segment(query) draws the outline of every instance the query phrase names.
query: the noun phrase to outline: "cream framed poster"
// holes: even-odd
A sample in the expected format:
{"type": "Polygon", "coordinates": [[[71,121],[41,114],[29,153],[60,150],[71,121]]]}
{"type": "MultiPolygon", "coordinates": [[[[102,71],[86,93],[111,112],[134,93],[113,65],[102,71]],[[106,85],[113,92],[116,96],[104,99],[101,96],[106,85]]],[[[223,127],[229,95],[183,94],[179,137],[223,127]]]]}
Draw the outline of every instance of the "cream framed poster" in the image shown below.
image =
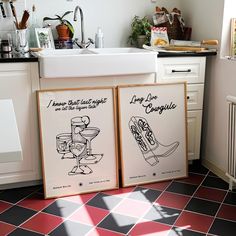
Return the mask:
{"type": "Polygon", "coordinates": [[[186,132],[186,83],[138,85],[124,86],[118,87],[119,122],[121,155],[122,179],[123,186],[129,186],[185,177],[187,176],[187,155],[186,132]]]}
{"type": "Polygon", "coordinates": [[[115,90],[111,87],[103,88],[90,88],[78,89],[56,90],[46,90],[37,92],[40,129],[44,188],[45,198],[49,198],[110,189],[118,188],[117,146],[116,121],[116,109],[115,90]]]}
{"type": "Polygon", "coordinates": [[[230,50],[230,54],[233,58],[234,57],[236,56],[236,18],[232,18],[231,21],[231,35],[230,50]]]}

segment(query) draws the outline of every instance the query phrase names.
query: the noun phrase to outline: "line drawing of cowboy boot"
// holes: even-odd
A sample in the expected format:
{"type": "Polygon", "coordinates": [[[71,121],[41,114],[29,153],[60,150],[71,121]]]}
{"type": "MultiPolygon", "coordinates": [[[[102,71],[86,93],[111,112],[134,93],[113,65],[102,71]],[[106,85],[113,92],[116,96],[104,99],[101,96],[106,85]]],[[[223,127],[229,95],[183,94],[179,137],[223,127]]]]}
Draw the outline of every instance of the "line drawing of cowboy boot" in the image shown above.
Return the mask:
{"type": "Polygon", "coordinates": [[[136,116],[131,118],[133,122],[135,122],[141,131],[142,135],[146,140],[150,148],[157,158],[158,157],[167,157],[173,153],[178,147],[179,146],[179,142],[177,141],[170,144],[166,145],[163,144],[158,141],[157,140],[153,132],[146,119],[145,118],[136,116]]]}
{"type": "Polygon", "coordinates": [[[129,125],[130,130],[136,142],[137,143],[140,150],[141,151],[145,161],[152,166],[155,166],[159,161],[157,157],[155,155],[150,148],[148,144],[144,138],[141,133],[141,131],[137,125],[137,124],[132,121],[132,118],[131,118],[128,125],[129,125]]]}

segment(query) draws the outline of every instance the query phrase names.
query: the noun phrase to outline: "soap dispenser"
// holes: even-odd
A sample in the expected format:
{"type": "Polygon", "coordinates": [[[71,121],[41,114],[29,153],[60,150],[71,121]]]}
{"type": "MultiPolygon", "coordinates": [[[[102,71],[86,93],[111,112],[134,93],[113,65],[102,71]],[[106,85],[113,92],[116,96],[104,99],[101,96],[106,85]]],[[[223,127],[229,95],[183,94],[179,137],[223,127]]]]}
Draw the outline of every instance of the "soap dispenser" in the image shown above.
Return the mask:
{"type": "Polygon", "coordinates": [[[100,27],[98,27],[97,32],[95,36],[95,48],[103,48],[104,46],[104,38],[103,33],[100,27]]]}

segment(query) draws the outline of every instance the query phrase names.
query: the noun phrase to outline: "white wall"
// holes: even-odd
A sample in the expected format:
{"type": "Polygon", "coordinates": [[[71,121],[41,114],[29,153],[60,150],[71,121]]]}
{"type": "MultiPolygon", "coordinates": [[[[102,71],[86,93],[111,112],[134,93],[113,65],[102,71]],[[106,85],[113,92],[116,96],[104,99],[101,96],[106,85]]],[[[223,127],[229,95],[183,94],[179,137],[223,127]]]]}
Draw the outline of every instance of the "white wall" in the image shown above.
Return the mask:
{"type": "MultiPolygon", "coordinates": [[[[53,17],[55,13],[60,15],[68,10],[73,10],[78,3],[84,11],[85,35],[86,39],[89,37],[94,38],[98,26],[100,26],[104,32],[105,46],[108,47],[113,47],[126,46],[128,36],[130,32],[130,23],[132,18],[136,15],[143,16],[148,15],[152,15],[156,6],[164,6],[170,10],[174,7],[179,7],[180,0],[157,0],[156,4],[149,0],[75,0],[70,1],[64,0],[17,0],[15,4],[18,16],[21,17],[24,8],[31,10],[33,4],[35,4],[37,9],[37,15],[41,23],[43,16],[48,16],[53,17]]],[[[8,20],[0,19],[0,37],[4,35],[6,30],[13,28],[13,20],[8,18],[8,20]]],[[[79,22],[73,22],[72,16],[67,19],[71,19],[76,31],[75,36],[77,37],[81,34],[78,32],[79,26],[79,22]]]]}
{"type": "Polygon", "coordinates": [[[187,17],[193,26],[193,39],[200,39],[215,38],[220,41],[218,56],[214,57],[209,57],[207,60],[206,83],[205,93],[203,125],[202,144],[202,160],[217,170],[224,172],[227,170],[227,108],[226,96],[231,95],[236,96],[236,61],[231,61],[224,58],[223,56],[229,54],[230,24],[230,17],[236,17],[235,9],[236,5],[235,0],[181,0],[181,3],[187,13],[187,17]]]}

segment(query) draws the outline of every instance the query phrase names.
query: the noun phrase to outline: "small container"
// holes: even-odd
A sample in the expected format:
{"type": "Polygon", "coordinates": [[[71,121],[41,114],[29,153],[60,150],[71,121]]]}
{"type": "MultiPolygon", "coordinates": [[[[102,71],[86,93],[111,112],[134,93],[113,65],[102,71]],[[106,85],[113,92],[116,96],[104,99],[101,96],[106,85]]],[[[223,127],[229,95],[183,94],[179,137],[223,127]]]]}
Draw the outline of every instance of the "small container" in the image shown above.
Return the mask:
{"type": "Polygon", "coordinates": [[[12,51],[12,46],[10,45],[9,44],[7,40],[2,40],[1,43],[1,52],[4,53],[8,53],[12,51]]]}
{"type": "Polygon", "coordinates": [[[100,27],[98,27],[97,32],[95,36],[95,48],[103,48],[104,46],[104,38],[103,33],[100,27]]]}

